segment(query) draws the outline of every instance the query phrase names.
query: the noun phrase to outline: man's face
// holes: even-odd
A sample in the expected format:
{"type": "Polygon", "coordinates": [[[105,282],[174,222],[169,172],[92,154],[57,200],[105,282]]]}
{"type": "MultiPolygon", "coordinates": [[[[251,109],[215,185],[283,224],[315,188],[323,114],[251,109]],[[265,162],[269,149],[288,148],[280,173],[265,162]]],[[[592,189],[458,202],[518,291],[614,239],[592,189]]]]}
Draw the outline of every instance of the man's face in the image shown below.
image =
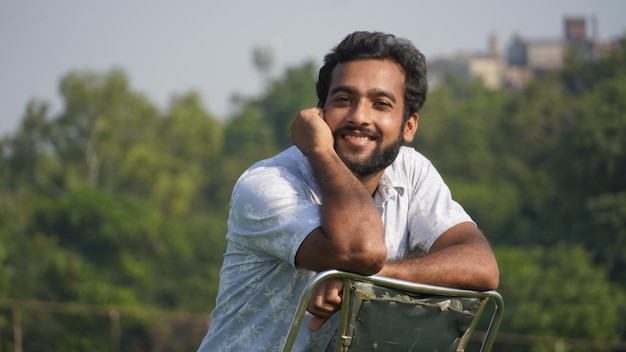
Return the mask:
{"type": "Polygon", "coordinates": [[[394,161],[403,142],[411,142],[417,128],[417,114],[412,115],[407,122],[403,125],[404,101],[404,87],[405,73],[398,64],[390,60],[365,59],[340,64],[334,69],[327,99],[323,108],[325,120],[333,132],[335,143],[334,147],[341,159],[357,177],[369,176],[383,170],[394,161]]]}

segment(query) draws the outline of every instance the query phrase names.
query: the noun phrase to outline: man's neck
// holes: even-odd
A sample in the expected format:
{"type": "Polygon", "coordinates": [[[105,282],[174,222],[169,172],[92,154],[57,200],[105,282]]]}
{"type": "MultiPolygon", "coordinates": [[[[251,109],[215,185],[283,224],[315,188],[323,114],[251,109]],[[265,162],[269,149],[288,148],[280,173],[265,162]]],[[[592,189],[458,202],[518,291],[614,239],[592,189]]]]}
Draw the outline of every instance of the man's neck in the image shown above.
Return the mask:
{"type": "Polygon", "coordinates": [[[373,196],[378,187],[380,181],[384,173],[384,169],[372,175],[362,177],[358,177],[359,181],[363,184],[370,194],[373,196]]]}

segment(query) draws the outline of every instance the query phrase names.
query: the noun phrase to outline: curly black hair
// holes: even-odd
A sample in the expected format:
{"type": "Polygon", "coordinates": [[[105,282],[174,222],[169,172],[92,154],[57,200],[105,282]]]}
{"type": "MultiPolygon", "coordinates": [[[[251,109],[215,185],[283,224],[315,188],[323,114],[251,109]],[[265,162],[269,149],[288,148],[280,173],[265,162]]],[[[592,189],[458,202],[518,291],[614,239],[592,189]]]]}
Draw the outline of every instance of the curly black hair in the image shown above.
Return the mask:
{"type": "Polygon", "coordinates": [[[406,75],[405,80],[405,97],[404,118],[405,122],[411,114],[419,112],[425,101],[428,88],[427,83],[427,67],[424,55],[407,39],[397,37],[391,34],[376,32],[358,31],[348,35],[324,57],[324,64],[320,69],[316,89],[318,98],[322,107],[326,102],[334,68],[340,63],[364,59],[390,59],[398,63],[403,69],[406,75]]]}

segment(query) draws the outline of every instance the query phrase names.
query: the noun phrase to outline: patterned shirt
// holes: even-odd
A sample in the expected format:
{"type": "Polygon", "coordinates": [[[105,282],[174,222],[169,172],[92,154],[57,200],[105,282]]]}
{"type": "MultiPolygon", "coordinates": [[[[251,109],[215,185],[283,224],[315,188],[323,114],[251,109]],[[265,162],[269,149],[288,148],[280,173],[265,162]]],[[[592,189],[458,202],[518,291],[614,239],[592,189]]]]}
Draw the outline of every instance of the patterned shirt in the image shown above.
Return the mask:
{"type": "MultiPolygon", "coordinates": [[[[321,193],[308,160],[295,146],[271,158],[258,162],[241,175],[233,190],[228,221],[227,247],[221,272],[216,308],[211,315],[211,325],[199,348],[200,352],[253,351],[280,351],[284,343],[301,293],[307,282],[316,272],[295,266],[296,252],[307,235],[321,224],[321,193]]],[[[455,225],[472,220],[459,204],[452,199],[448,188],[430,161],[412,148],[402,147],[395,161],[385,171],[374,196],[384,224],[388,260],[403,259],[408,252],[426,252],[441,234],[455,225]]],[[[294,351],[324,351],[334,344],[337,314],[315,333],[308,332],[308,320],[312,317],[307,313],[307,319],[303,322],[294,351]]]]}

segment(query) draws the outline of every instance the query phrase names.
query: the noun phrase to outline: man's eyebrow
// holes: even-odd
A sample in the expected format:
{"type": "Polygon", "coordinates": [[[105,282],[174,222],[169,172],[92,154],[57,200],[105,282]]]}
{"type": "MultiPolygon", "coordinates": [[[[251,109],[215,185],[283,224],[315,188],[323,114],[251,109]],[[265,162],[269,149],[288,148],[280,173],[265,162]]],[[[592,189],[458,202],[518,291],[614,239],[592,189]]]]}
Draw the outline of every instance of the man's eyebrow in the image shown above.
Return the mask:
{"type": "MultiPolygon", "coordinates": [[[[382,96],[386,97],[396,104],[397,100],[396,96],[390,91],[379,88],[373,88],[367,91],[367,95],[371,97],[377,97],[382,96]]],[[[342,92],[349,94],[354,94],[358,91],[354,88],[349,86],[343,85],[334,87],[330,92],[329,95],[331,95],[342,92]]]]}
{"type": "Polygon", "coordinates": [[[351,94],[356,92],[356,89],[353,88],[349,86],[343,85],[342,85],[334,87],[330,92],[329,95],[332,95],[341,92],[351,94]]]}
{"type": "Polygon", "coordinates": [[[379,88],[373,88],[368,91],[368,95],[374,97],[382,96],[386,97],[392,101],[393,103],[397,103],[397,99],[395,95],[391,92],[387,90],[379,88]]]}

